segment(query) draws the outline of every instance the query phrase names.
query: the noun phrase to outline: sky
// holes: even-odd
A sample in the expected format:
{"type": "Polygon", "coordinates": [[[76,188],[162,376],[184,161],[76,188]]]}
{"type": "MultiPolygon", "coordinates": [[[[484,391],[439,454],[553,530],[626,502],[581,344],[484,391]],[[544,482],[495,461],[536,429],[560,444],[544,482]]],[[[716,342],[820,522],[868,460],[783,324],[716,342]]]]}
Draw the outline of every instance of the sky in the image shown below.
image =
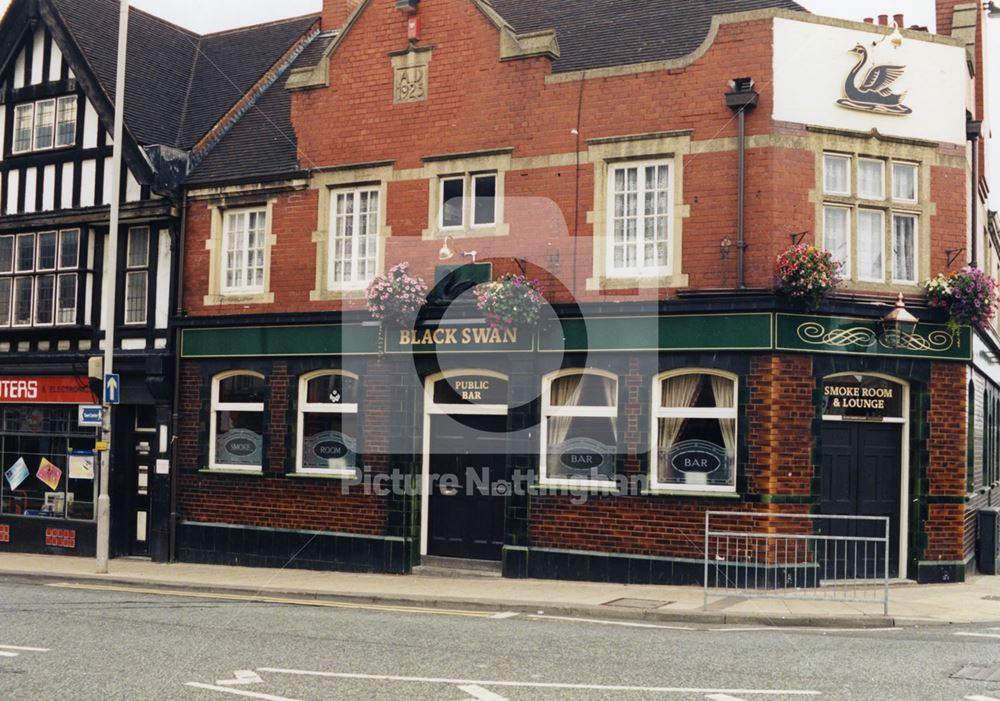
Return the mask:
{"type": "MultiPolygon", "coordinates": [[[[323,0],[130,0],[133,6],[199,33],[205,33],[287,17],[320,12],[323,0]]],[[[935,29],[934,0],[797,0],[813,13],[859,21],[882,13],[891,16],[902,9],[906,26],[916,24],[935,29]]],[[[991,82],[995,85],[1000,72],[1000,18],[991,22],[992,31],[988,51],[991,68],[988,73],[995,78],[991,82]]],[[[1000,207],[1000,185],[995,183],[1000,171],[1000,137],[991,151],[990,164],[990,176],[997,201],[991,206],[1000,207]]],[[[990,114],[1000,114],[1000,89],[990,91],[990,114]]],[[[0,4],[5,10],[9,0],[0,0],[0,4]]],[[[1000,129],[1000,116],[995,121],[1000,129]]]]}

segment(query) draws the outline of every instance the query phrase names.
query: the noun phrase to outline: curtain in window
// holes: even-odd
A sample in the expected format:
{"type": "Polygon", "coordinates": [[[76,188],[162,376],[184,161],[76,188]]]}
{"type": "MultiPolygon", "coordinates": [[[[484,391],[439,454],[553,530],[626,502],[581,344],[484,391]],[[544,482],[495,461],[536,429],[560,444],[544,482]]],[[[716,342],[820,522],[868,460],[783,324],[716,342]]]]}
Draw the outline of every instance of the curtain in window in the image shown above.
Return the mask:
{"type": "MultiPolygon", "coordinates": [[[[687,374],[668,378],[661,383],[662,390],[661,407],[684,408],[693,406],[700,387],[702,375],[698,374],[687,374]]],[[[685,419],[684,417],[661,417],[659,421],[658,449],[660,458],[659,463],[660,480],[666,479],[669,465],[665,459],[667,453],[681,432],[685,419]]]]}
{"type": "MultiPolygon", "coordinates": [[[[576,406],[579,402],[581,393],[583,374],[574,374],[560,377],[551,383],[550,394],[550,405],[554,407],[559,406],[576,406]]],[[[548,442],[550,447],[558,445],[564,441],[568,435],[574,417],[568,416],[554,416],[548,418],[548,442]]]]}
{"type": "MultiPolygon", "coordinates": [[[[732,380],[724,377],[713,375],[711,381],[716,406],[730,408],[734,407],[734,384],[732,380]]],[[[731,418],[720,418],[719,423],[727,456],[730,466],[734,466],[735,458],[735,420],[731,418]]]]}

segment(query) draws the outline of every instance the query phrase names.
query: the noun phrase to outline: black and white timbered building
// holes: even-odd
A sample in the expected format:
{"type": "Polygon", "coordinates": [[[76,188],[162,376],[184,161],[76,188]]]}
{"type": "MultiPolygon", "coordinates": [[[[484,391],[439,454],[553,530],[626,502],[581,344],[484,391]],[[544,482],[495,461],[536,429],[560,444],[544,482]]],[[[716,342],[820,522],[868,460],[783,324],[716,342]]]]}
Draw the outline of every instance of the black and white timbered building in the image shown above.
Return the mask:
{"type": "Polygon", "coordinates": [[[185,177],[316,35],[317,17],[305,17],[201,36],[134,9],[130,12],[122,178],[115,184],[111,172],[118,14],[118,0],[14,0],[0,23],[0,466],[0,550],[94,554],[96,537],[95,508],[100,462],[93,459],[98,429],[82,425],[78,406],[99,403],[87,374],[100,374],[92,360],[103,354],[107,303],[115,304],[115,370],[121,374],[121,406],[114,412],[113,443],[109,458],[112,501],[112,555],[144,555],[167,559],[170,482],[169,453],[174,361],[171,316],[176,301],[181,220],[180,186],[185,177]],[[122,209],[116,270],[108,268],[109,201],[113,187],[120,187],[122,209]],[[109,274],[117,276],[117,293],[111,302],[101,290],[109,274]]]}

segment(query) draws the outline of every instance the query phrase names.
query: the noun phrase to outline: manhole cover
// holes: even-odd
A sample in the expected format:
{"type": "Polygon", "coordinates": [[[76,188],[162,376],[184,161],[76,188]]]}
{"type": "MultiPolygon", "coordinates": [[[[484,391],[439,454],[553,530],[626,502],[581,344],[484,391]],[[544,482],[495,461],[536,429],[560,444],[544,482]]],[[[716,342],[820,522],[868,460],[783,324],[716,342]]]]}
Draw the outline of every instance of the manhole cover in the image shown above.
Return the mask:
{"type": "Polygon", "coordinates": [[[652,609],[661,607],[675,602],[667,601],[646,599],[634,598],[619,598],[602,604],[602,605],[619,607],[643,609],[652,609]]]}
{"type": "Polygon", "coordinates": [[[990,667],[986,667],[977,665],[966,665],[950,677],[950,678],[983,681],[1000,681],[1000,665],[995,665],[990,667]]]}

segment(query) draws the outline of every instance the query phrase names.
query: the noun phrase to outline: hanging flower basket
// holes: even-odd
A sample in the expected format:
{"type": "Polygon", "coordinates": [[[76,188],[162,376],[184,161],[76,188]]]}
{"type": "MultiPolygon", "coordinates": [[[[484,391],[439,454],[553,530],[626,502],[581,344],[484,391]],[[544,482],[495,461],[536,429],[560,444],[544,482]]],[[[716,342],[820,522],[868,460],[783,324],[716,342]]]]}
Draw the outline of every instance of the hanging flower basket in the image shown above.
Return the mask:
{"type": "Polygon", "coordinates": [[[409,275],[407,271],[409,263],[403,262],[394,266],[387,272],[373,278],[367,289],[367,301],[368,311],[374,319],[396,325],[401,325],[411,322],[413,316],[425,303],[428,289],[422,278],[409,275]]]}
{"type": "Polygon", "coordinates": [[[539,281],[529,281],[522,275],[506,274],[489,283],[478,285],[473,291],[477,301],[477,309],[484,313],[488,324],[493,328],[508,328],[516,326],[530,326],[538,323],[541,310],[545,300],[541,292],[539,281]]]}
{"type": "Polygon", "coordinates": [[[792,246],[778,255],[775,263],[776,291],[790,298],[816,304],[831,290],[841,283],[839,274],[842,264],[833,258],[832,252],[804,243],[792,246]]]}
{"type": "Polygon", "coordinates": [[[973,325],[985,330],[995,315],[998,302],[998,284],[987,274],[979,268],[967,266],[958,271],[935,276],[924,283],[927,300],[930,306],[944,309],[949,313],[948,327],[955,335],[961,325],[973,325]]]}

